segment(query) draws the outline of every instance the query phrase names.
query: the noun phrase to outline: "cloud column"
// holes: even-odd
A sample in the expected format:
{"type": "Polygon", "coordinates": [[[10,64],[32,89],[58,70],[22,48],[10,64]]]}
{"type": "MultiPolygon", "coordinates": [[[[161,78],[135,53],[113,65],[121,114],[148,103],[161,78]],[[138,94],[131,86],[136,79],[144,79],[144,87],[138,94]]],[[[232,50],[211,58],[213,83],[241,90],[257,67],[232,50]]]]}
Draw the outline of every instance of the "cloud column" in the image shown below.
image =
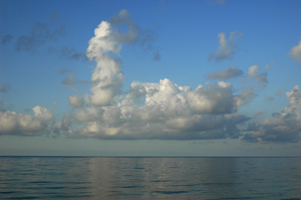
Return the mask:
{"type": "Polygon", "coordinates": [[[90,89],[92,95],[87,95],[87,99],[90,104],[98,106],[106,106],[110,105],[113,98],[118,94],[123,82],[124,76],[121,71],[121,62],[119,58],[114,58],[114,54],[118,56],[122,46],[121,43],[115,40],[110,23],[104,21],[94,30],[95,36],[89,40],[89,46],[87,50],[87,56],[90,60],[94,60],[98,63],[93,73],[91,78],[92,82],[92,86],[90,89]]]}

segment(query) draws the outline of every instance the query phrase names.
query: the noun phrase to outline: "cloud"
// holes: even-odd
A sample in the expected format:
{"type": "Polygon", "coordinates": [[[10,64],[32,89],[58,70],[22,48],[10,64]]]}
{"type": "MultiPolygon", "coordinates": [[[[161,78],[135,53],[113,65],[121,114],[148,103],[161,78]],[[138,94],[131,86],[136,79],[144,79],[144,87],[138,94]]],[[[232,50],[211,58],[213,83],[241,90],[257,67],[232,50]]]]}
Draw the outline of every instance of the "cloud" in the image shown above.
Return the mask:
{"type": "Polygon", "coordinates": [[[284,86],[280,88],[275,94],[277,96],[284,96],[284,94],[282,94],[282,91],[286,88],[288,87],[286,86],[284,86]]]}
{"type": "Polygon", "coordinates": [[[267,75],[269,75],[265,72],[266,73],[260,73],[259,75],[259,69],[258,65],[254,65],[250,67],[248,73],[249,78],[256,80],[256,81],[262,88],[266,87],[267,82],[268,84],[267,75]]]}
{"type": "MultiPolygon", "coordinates": [[[[77,84],[88,84],[91,82],[84,80],[76,80],[75,77],[75,73],[73,72],[69,74],[62,82],[63,85],[67,87],[70,87],[72,90],[77,91],[78,91],[76,85],[77,84]]],[[[62,69],[61,71],[63,70],[64,73],[67,73],[66,70],[62,69]]]]}
{"type": "Polygon", "coordinates": [[[226,4],[226,0],[207,0],[207,3],[210,5],[215,5],[224,6],[226,4]]]}
{"type": "Polygon", "coordinates": [[[2,99],[0,102],[0,112],[5,112],[6,110],[4,107],[4,101],[2,99]]]}
{"type": "MultiPolygon", "coordinates": [[[[121,93],[124,77],[121,66],[120,53],[123,44],[134,45],[139,45],[146,49],[152,50],[152,42],[156,39],[151,31],[142,29],[132,21],[131,17],[126,10],[122,10],[117,16],[113,16],[109,21],[102,21],[94,31],[94,36],[90,39],[86,54],[88,59],[96,62],[96,66],[92,73],[90,93],[85,95],[86,104],[84,106],[84,99],[79,96],[68,96],[70,106],[75,106],[70,113],[64,113],[64,117],[56,122],[52,121],[53,113],[45,108],[37,106],[33,109],[35,117],[8,111],[1,113],[0,121],[2,134],[31,135],[38,135],[52,133],[68,137],[75,138],[120,139],[126,140],[139,139],[150,139],[177,140],[239,138],[244,134],[240,127],[251,118],[237,113],[238,109],[256,97],[253,87],[246,87],[238,93],[229,82],[221,81],[204,85],[199,85],[194,89],[187,86],[180,86],[167,78],[161,80],[157,82],[147,83],[134,81],[127,92],[121,93]],[[28,121],[24,122],[23,117],[28,121]]],[[[220,48],[213,59],[225,59],[233,55],[236,47],[231,41],[243,36],[232,32],[228,42],[221,34],[220,48]]],[[[59,73],[64,74],[69,72],[68,76],[61,83],[77,91],[76,85],[86,82],[77,80],[73,71],[63,68],[59,73]]],[[[241,75],[242,71],[234,67],[225,70],[210,76],[229,78],[241,75]]],[[[291,99],[298,98],[297,94],[289,94],[291,99]]],[[[253,77],[260,77],[255,70],[253,77]]],[[[293,105],[296,101],[291,100],[293,105]]],[[[49,29],[44,28],[42,32],[49,29]]]]}
{"type": "Polygon", "coordinates": [[[37,48],[41,46],[48,41],[57,41],[59,37],[65,36],[66,30],[65,26],[66,25],[62,24],[54,30],[50,30],[48,25],[46,24],[41,23],[37,21],[32,28],[31,33],[30,35],[23,35],[18,37],[17,42],[15,46],[17,51],[29,51],[34,52],[38,49],[37,48]]]}
{"type": "Polygon", "coordinates": [[[254,77],[257,73],[258,75],[259,69],[258,65],[253,65],[255,66],[251,66],[249,69],[248,74],[250,78],[254,77]]]}
{"type": "Polygon", "coordinates": [[[69,87],[74,90],[77,91],[77,89],[75,85],[76,81],[75,80],[75,73],[73,72],[69,74],[62,82],[63,85],[69,87]]]}
{"type": "Polygon", "coordinates": [[[293,88],[291,92],[286,93],[289,104],[286,108],[278,113],[273,113],[272,115],[275,119],[266,119],[262,121],[258,124],[253,123],[248,125],[246,130],[247,132],[244,136],[243,140],[250,142],[258,142],[262,143],[273,142],[297,142],[300,140],[301,126],[301,117],[300,113],[301,107],[301,93],[298,85],[293,88]]]}
{"type": "Polygon", "coordinates": [[[220,45],[215,53],[209,55],[208,58],[210,60],[214,59],[214,60],[218,61],[226,59],[229,59],[234,55],[235,51],[238,47],[238,46],[233,44],[233,41],[239,39],[243,36],[243,33],[237,33],[236,31],[231,33],[228,41],[226,38],[225,33],[220,33],[218,34],[218,38],[220,38],[220,42],[219,40],[220,45]]]}
{"type": "Polygon", "coordinates": [[[160,57],[159,51],[156,51],[154,54],[153,59],[156,61],[160,61],[161,59],[161,55],[160,57]]]}
{"type": "Polygon", "coordinates": [[[10,88],[10,84],[5,82],[6,83],[0,84],[0,92],[7,92],[10,88]]]}
{"type": "Polygon", "coordinates": [[[153,42],[157,41],[157,36],[155,32],[151,29],[147,29],[143,30],[135,23],[133,21],[130,14],[127,10],[122,10],[117,14],[119,15],[112,16],[109,22],[111,26],[112,31],[111,34],[112,36],[115,40],[125,44],[137,44],[147,50],[152,50],[153,48],[153,42]]]}
{"type": "Polygon", "coordinates": [[[254,93],[254,89],[251,85],[250,87],[246,87],[241,90],[241,94],[239,95],[234,96],[234,100],[236,101],[237,108],[241,107],[243,105],[247,104],[253,100],[257,95],[258,94],[254,93]]]}
{"type": "Polygon", "coordinates": [[[299,45],[293,47],[290,52],[289,54],[295,61],[300,62],[301,60],[301,39],[299,42],[299,45]]]}
{"type": "Polygon", "coordinates": [[[242,91],[241,93],[244,98],[245,102],[248,103],[252,101],[257,95],[254,91],[254,88],[251,86],[247,87],[245,87],[242,91]]]}
{"type": "Polygon", "coordinates": [[[134,39],[129,32],[128,36],[126,33],[120,35],[114,32],[109,22],[104,21],[94,30],[95,36],[89,40],[89,45],[87,51],[87,56],[90,60],[94,60],[97,64],[95,69],[92,75],[92,86],[90,89],[92,95],[87,95],[87,100],[91,105],[106,106],[110,105],[113,97],[120,93],[120,89],[123,84],[124,75],[121,70],[121,63],[120,59],[116,58],[116,59],[108,53],[112,53],[118,55],[123,45],[116,39],[116,36],[119,40],[124,36],[123,40],[129,42],[133,42],[134,39]]]}
{"type": "Polygon", "coordinates": [[[79,60],[86,61],[87,59],[87,58],[84,52],[79,52],[73,47],[64,46],[59,48],[51,47],[48,50],[49,53],[53,53],[60,57],[61,58],[65,58],[71,60],[79,60]]]}
{"type": "Polygon", "coordinates": [[[71,69],[67,69],[63,68],[57,73],[63,74],[68,73],[72,71],[71,69]]]}
{"type": "Polygon", "coordinates": [[[270,69],[271,67],[268,63],[265,67],[266,70],[270,69]]]}
{"type": "Polygon", "coordinates": [[[273,97],[269,96],[265,99],[269,101],[275,99],[273,97]]]}
{"type": "Polygon", "coordinates": [[[244,73],[242,72],[244,71],[237,69],[237,67],[232,67],[225,70],[222,70],[219,72],[208,74],[207,77],[209,79],[228,79],[240,76],[244,73]]]}
{"type": "Polygon", "coordinates": [[[224,5],[226,2],[226,0],[214,0],[216,4],[220,5],[224,5]]]}
{"type": "Polygon", "coordinates": [[[88,122],[97,121],[101,121],[101,117],[104,111],[103,109],[96,107],[89,106],[84,109],[77,109],[74,116],[75,121],[80,123],[81,122],[88,122]]]}
{"type": "Polygon", "coordinates": [[[291,90],[293,91],[289,92],[286,93],[288,101],[289,101],[291,107],[298,110],[301,110],[301,91],[299,90],[299,86],[297,85],[291,90]]]}
{"type": "Polygon", "coordinates": [[[12,35],[7,35],[3,36],[3,37],[1,41],[1,45],[4,45],[10,42],[12,39],[13,38],[12,35]]]}
{"type": "Polygon", "coordinates": [[[53,11],[51,13],[51,22],[54,24],[57,22],[58,14],[57,12],[53,11]]]}
{"type": "Polygon", "coordinates": [[[49,110],[47,108],[39,107],[41,106],[37,106],[33,108],[32,109],[34,113],[34,118],[30,115],[17,113],[15,112],[8,111],[4,112],[0,112],[0,135],[17,135],[30,136],[41,135],[45,133],[50,133],[50,127],[48,126],[53,117],[53,113],[49,110]]]}
{"type": "Polygon", "coordinates": [[[254,112],[254,117],[257,117],[265,113],[261,112],[256,112],[255,114],[254,112]]]}
{"type": "Polygon", "coordinates": [[[149,83],[133,82],[128,94],[110,106],[95,106],[91,105],[83,109],[77,109],[74,115],[74,122],[80,124],[86,124],[77,128],[71,128],[64,132],[65,135],[75,138],[85,138],[89,137],[103,139],[170,139],[179,140],[202,139],[237,138],[242,135],[240,130],[237,125],[250,119],[246,116],[235,113],[238,107],[236,99],[230,84],[222,81],[204,86],[200,85],[194,90],[187,86],[179,86],[168,79],[164,79],[157,83],[149,83]],[[135,104],[139,98],[142,101],[140,106],[135,104]]]}
{"type": "Polygon", "coordinates": [[[266,73],[262,73],[256,76],[257,83],[263,88],[267,86],[266,85],[268,82],[267,77],[267,73],[265,72],[266,73]]]}
{"type": "Polygon", "coordinates": [[[59,135],[65,131],[71,130],[70,129],[70,128],[72,124],[72,117],[70,113],[64,113],[64,115],[63,119],[58,121],[53,124],[53,126],[52,130],[55,134],[59,135]]]}
{"type": "Polygon", "coordinates": [[[74,95],[76,96],[69,95],[71,96],[68,96],[70,106],[71,105],[77,107],[83,107],[84,103],[84,101],[82,97],[78,96],[74,95]]]}
{"type": "MultiPolygon", "coordinates": [[[[187,86],[180,86],[166,78],[159,81],[159,83],[145,83],[133,81],[127,93],[122,94],[121,89],[123,82],[124,76],[121,70],[121,62],[119,55],[123,44],[136,44],[143,42],[141,29],[132,21],[128,12],[123,10],[116,16],[112,17],[110,21],[102,21],[94,31],[95,36],[90,39],[86,54],[89,59],[96,62],[96,66],[92,74],[92,85],[90,89],[91,94],[86,94],[86,99],[88,103],[85,107],[77,108],[74,114],[67,118],[71,121],[69,127],[60,129],[60,123],[57,124],[56,131],[73,138],[125,139],[170,139],[179,140],[204,139],[237,138],[243,135],[237,125],[249,120],[250,118],[236,113],[239,108],[257,95],[253,93],[253,88],[245,89],[242,94],[234,95],[233,86],[228,82],[221,81],[212,84],[200,85],[194,90],[187,86]],[[126,28],[122,28],[121,24],[126,25],[126,28]]],[[[66,85],[73,85],[76,81],[72,72],[63,83],[66,85]]],[[[82,106],[77,97],[69,96],[70,104],[73,105],[82,106]]],[[[234,72],[239,75],[241,72],[234,67],[230,72],[234,72]]],[[[231,35],[232,40],[235,35],[231,35]]]]}

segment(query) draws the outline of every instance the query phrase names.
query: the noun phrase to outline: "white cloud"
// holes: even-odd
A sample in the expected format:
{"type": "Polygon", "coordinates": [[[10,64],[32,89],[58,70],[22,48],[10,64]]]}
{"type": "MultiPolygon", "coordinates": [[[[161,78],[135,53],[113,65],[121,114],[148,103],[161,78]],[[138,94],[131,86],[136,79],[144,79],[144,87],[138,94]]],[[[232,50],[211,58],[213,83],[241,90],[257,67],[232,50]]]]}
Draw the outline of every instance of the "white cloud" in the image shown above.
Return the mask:
{"type": "Polygon", "coordinates": [[[112,29],[109,23],[104,21],[94,30],[95,35],[89,42],[89,46],[87,50],[87,56],[90,60],[94,60],[98,63],[92,75],[92,86],[90,90],[93,94],[87,96],[87,100],[93,105],[104,106],[110,105],[113,98],[118,94],[123,82],[124,76],[121,71],[121,61],[109,55],[110,52],[114,53],[118,55],[121,49],[122,45],[114,38],[113,34],[112,29]]]}
{"type": "Polygon", "coordinates": [[[290,52],[289,54],[295,61],[300,62],[301,60],[301,39],[299,42],[299,45],[293,47],[290,52]]]}
{"type": "Polygon", "coordinates": [[[235,113],[238,107],[236,97],[233,93],[231,84],[226,82],[221,81],[213,84],[207,84],[204,88],[201,84],[193,91],[188,86],[179,86],[168,79],[164,79],[157,83],[149,83],[133,82],[129,93],[111,106],[97,107],[92,105],[83,109],[77,109],[74,118],[75,122],[80,124],[84,123],[86,125],[73,129],[69,129],[64,133],[70,137],[80,138],[87,137],[93,137],[103,139],[176,139],[180,140],[185,139],[205,139],[228,138],[226,137],[236,138],[242,135],[236,125],[248,120],[249,118],[235,113]],[[140,101],[140,107],[134,103],[140,101]]]}
{"type": "Polygon", "coordinates": [[[221,70],[220,72],[212,73],[207,75],[207,78],[212,79],[228,79],[240,76],[244,73],[242,72],[244,71],[237,69],[237,67],[233,67],[229,68],[225,70],[221,70]]]}
{"type": "Polygon", "coordinates": [[[30,115],[17,113],[15,112],[8,111],[4,112],[0,112],[0,134],[5,135],[24,135],[26,136],[41,135],[44,133],[50,132],[50,127],[49,129],[48,125],[52,119],[53,115],[51,111],[46,108],[40,107],[41,106],[37,106],[32,109],[34,113],[34,118],[30,115]]]}
{"type": "Polygon", "coordinates": [[[69,103],[69,104],[74,106],[77,107],[83,107],[84,103],[84,101],[82,97],[74,95],[75,96],[70,95],[69,97],[68,95],[69,103]]]}
{"type": "Polygon", "coordinates": [[[215,53],[211,54],[208,58],[209,60],[214,59],[217,61],[223,60],[224,59],[228,59],[232,57],[234,55],[235,51],[235,50],[238,46],[233,44],[233,41],[239,39],[243,36],[243,33],[237,33],[236,31],[231,33],[228,41],[226,38],[225,33],[220,33],[218,34],[218,38],[220,38],[220,42],[219,40],[220,45],[215,53]]]}

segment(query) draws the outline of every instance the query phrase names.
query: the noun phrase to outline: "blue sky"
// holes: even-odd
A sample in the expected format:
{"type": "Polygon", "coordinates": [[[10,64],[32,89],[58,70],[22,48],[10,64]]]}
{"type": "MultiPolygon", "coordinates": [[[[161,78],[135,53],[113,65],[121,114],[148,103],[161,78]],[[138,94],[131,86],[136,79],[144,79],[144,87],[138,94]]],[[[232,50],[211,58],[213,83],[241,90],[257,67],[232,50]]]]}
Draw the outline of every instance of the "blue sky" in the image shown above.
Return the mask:
{"type": "Polygon", "coordinates": [[[0,155],[83,155],[116,156],[120,155],[177,156],[300,156],[301,111],[301,52],[300,1],[237,1],[233,0],[174,1],[58,1],[8,1],[0,0],[0,155]]]}

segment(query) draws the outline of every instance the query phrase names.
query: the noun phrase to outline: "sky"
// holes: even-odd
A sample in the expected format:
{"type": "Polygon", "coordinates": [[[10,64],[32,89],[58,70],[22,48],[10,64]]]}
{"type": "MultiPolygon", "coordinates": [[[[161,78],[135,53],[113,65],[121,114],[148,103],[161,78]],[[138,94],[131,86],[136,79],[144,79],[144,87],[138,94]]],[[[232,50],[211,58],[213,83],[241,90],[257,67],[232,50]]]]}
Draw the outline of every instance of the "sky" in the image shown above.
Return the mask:
{"type": "Polygon", "coordinates": [[[0,0],[0,155],[90,156],[301,156],[300,136],[301,132],[301,11],[301,0],[284,1],[276,0],[259,1],[215,0],[180,1],[176,0],[129,1],[113,0],[94,1],[56,0],[48,1],[26,0],[0,0]]]}

